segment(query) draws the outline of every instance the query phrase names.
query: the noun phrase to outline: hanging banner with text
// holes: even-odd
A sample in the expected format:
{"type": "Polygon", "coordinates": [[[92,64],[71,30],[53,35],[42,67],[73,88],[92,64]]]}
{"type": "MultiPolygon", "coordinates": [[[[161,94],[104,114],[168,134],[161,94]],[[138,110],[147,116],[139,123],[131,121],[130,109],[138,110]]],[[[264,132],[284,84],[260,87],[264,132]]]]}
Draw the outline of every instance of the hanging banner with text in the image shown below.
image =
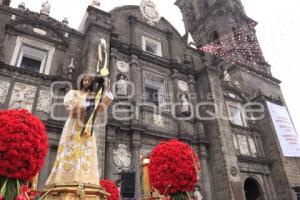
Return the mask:
{"type": "Polygon", "coordinates": [[[267,101],[267,105],[270,112],[274,127],[276,131],[281,147],[284,156],[289,157],[300,157],[300,138],[296,131],[291,119],[291,118],[285,106],[281,106],[267,101]]]}

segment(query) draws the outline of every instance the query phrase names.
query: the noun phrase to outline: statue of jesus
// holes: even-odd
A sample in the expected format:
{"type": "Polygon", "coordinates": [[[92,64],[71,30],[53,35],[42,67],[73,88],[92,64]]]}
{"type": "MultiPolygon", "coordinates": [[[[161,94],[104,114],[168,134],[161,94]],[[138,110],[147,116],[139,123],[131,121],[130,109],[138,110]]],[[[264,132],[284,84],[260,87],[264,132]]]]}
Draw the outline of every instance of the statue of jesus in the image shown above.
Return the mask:
{"type": "Polygon", "coordinates": [[[80,90],[70,90],[64,98],[64,103],[68,112],[68,118],[64,126],[59,145],[56,159],[54,165],[46,183],[46,188],[50,188],[54,186],[81,185],[90,185],[99,186],[99,179],[97,157],[97,150],[95,137],[94,135],[86,136],[81,136],[81,132],[83,124],[83,119],[89,105],[87,102],[92,99],[95,99],[95,94],[92,92],[93,88],[93,78],[88,75],[84,75],[80,83],[80,90]]]}

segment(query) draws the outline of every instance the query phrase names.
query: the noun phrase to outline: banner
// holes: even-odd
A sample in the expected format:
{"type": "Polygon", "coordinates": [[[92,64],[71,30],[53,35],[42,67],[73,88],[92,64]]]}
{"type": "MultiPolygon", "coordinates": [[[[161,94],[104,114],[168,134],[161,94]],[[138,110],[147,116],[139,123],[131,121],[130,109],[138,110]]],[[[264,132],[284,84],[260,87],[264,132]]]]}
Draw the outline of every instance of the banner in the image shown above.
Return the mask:
{"type": "Polygon", "coordinates": [[[296,131],[291,119],[291,118],[285,106],[281,106],[270,102],[267,102],[267,104],[273,123],[275,129],[281,146],[282,151],[284,156],[289,157],[300,157],[300,138],[296,131]]]}

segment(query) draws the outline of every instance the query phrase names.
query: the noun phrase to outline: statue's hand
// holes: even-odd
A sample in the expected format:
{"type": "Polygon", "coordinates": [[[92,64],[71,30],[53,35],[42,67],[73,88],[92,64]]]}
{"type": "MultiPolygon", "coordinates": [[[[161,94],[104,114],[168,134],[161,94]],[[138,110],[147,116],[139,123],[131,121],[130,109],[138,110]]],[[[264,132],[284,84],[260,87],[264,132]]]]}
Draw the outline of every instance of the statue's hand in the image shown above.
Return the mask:
{"type": "Polygon", "coordinates": [[[88,100],[94,100],[96,98],[96,94],[93,92],[89,92],[86,97],[88,100]]]}

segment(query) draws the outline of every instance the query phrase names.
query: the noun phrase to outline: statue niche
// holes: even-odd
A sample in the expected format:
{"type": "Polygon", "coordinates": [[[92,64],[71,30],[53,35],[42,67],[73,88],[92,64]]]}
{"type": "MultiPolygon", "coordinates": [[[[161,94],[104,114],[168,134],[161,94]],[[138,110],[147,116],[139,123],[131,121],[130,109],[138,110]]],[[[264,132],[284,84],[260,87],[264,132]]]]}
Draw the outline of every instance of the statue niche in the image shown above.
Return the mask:
{"type": "Polygon", "coordinates": [[[117,79],[118,80],[116,86],[116,95],[119,96],[127,96],[127,79],[125,75],[121,74],[120,74],[117,79]]]}

